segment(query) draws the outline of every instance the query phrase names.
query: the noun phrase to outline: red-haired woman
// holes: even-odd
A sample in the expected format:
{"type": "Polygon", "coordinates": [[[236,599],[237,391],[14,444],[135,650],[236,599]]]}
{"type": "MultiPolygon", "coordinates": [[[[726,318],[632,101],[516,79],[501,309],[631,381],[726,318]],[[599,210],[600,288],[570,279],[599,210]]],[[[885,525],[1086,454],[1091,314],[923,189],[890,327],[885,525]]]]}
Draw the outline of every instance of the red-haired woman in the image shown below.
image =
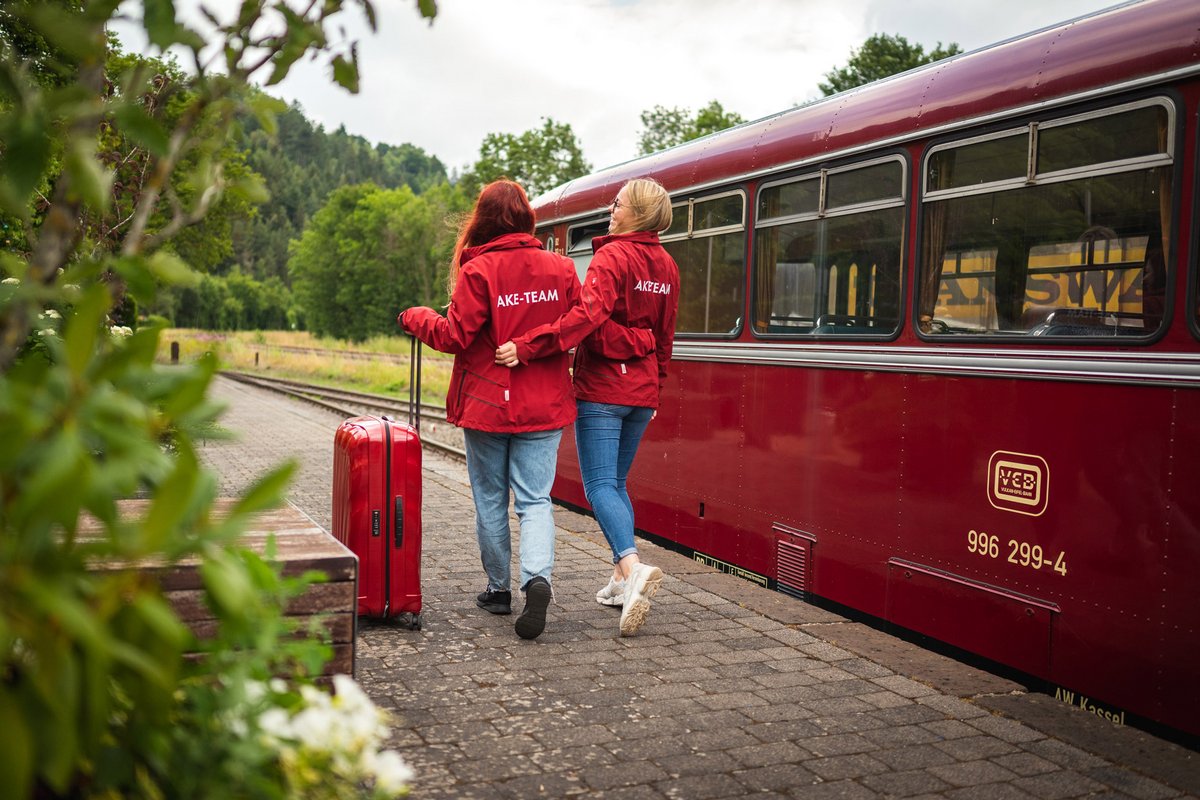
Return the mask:
{"type": "MultiPolygon", "coordinates": [[[[554,527],[550,494],[562,431],[576,416],[566,354],[544,358],[525,370],[511,370],[494,363],[496,346],[544,323],[552,322],[579,302],[580,286],[572,260],[545,250],[534,236],[534,213],[520,184],[501,179],[484,187],[461,229],[450,267],[448,287],[451,298],[445,317],[428,307],[409,308],[396,319],[402,328],[436,350],[456,354],[446,402],[448,421],[464,429],[468,469],[476,511],[476,532],[488,586],[477,598],[477,606],[494,614],[511,614],[509,494],[512,490],[520,523],[520,580],[527,601],[514,629],[521,638],[534,639],[543,632],[552,592],[550,583],[554,554],[554,527]]],[[[631,353],[640,338],[616,325],[610,341],[626,341],[631,353]]]]}

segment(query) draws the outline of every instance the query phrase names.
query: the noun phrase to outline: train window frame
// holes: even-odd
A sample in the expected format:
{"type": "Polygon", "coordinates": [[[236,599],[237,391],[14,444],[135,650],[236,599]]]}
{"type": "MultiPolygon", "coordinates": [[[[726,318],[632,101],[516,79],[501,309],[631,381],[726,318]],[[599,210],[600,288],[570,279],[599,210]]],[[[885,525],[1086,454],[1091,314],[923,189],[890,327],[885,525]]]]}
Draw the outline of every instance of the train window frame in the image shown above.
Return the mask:
{"type": "Polygon", "coordinates": [[[571,259],[575,265],[578,278],[582,282],[593,255],[592,246],[592,241],[600,236],[607,235],[609,216],[585,218],[568,226],[565,237],[563,255],[571,259]],[[585,231],[591,234],[575,239],[576,235],[585,231]]]}
{"type": "Polygon", "coordinates": [[[790,340],[821,339],[889,341],[898,337],[904,325],[904,286],[906,281],[908,225],[910,214],[911,161],[905,152],[897,151],[833,166],[807,169],[801,172],[769,178],[759,183],[755,193],[755,217],[751,230],[752,245],[750,285],[751,316],[755,314],[754,297],[758,289],[758,239],[760,231],[800,223],[854,216],[877,211],[899,208],[901,212],[896,280],[898,284],[897,311],[894,327],[878,332],[858,330],[855,324],[844,328],[841,322],[832,326],[819,324],[819,317],[815,317],[811,328],[796,331],[760,330],[753,323],[748,327],[756,339],[785,339],[790,340]],[[829,207],[828,200],[829,177],[863,171],[883,164],[899,164],[899,194],[876,200],[829,207]],[[761,207],[763,194],[773,188],[813,180],[819,182],[817,210],[774,217],[763,217],[761,207]]]}
{"type": "MultiPolygon", "coordinates": [[[[1193,199],[1189,235],[1185,238],[1191,244],[1186,267],[1188,271],[1185,292],[1186,299],[1184,316],[1193,338],[1200,339],[1200,204],[1193,199]]],[[[1190,188],[1193,198],[1200,197],[1200,170],[1193,170],[1193,184],[1190,188]]],[[[1200,129],[1198,129],[1193,144],[1193,152],[1200,153],[1200,129]]],[[[1175,218],[1176,222],[1179,216],[1177,213],[1175,218]]]]}
{"type": "MultiPolygon", "coordinates": [[[[1122,317],[1130,316],[1120,311],[1098,310],[1077,326],[1091,326],[1104,333],[1057,332],[1044,334],[1036,328],[1052,328],[1049,318],[1043,325],[1023,330],[1000,329],[977,332],[946,329],[936,318],[923,322],[925,253],[930,208],[934,202],[1110,176],[1162,168],[1170,178],[1171,193],[1170,206],[1165,212],[1167,233],[1177,231],[1182,167],[1177,150],[1183,130],[1182,99],[1172,92],[1158,91],[1111,105],[1094,105],[1086,110],[1051,115],[1056,109],[1043,109],[1044,118],[1031,115],[1018,128],[1010,122],[1000,123],[1007,127],[972,136],[945,139],[927,146],[921,158],[922,171],[917,202],[918,219],[911,315],[912,326],[919,339],[932,342],[961,341],[1056,345],[1070,344],[1091,345],[1145,346],[1160,340],[1170,328],[1175,281],[1171,264],[1172,241],[1168,240],[1162,256],[1165,280],[1164,307],[1157,328],[1140,335],[1120,335],[1122,317]],[[1158,153],[1105,161],[1040,173],[1037,168],[1038,132],[1157,106],[1165,112],[1164,137],[1158,153]],[[957,188],[928,190],[929,162],[936,153],[1012,134],[1023,130],[1029,142],[1026,177],[1020,181],[1008,180],[957,188]]],[[[1085,315],[1090,309],[1064,306],[1053,310],[1085,315]]],[[[1116,238],[1123,243],[1135,241],[1138,237],[1127,235],[1116,238]]],[[[1143,310],[1135,315],[1145,321],[1150,313],[1143,310]]],[[[1194,333],[1200,334],[1200,319],[1196,320],[1194,333]]],[[[1114,271],[1133,268],[1116,266],[1114,271]]]]}
{"type": "Polygon", "coordinates": [[[686,209],[686,230],[673,234],[660,233],[659,240],[664,247],[674,243],[699,240],[740,233],[744,236],[742,247],[739,312],[731,329],[727,331],[707,331],[681,330],[677,318],[676,339],[737,339],[745,326],[747,260],[746,256],[749,232],[747,222],[748,193],[743,187],[717,189],[706,193],[699,193],[682,198],[678,197],[672,199],[673,229],[675,215],[682,209],[686,209]],[[738,198],[741,204],[740,223],[717,226],[709,228],[696,228],[696,206],[734,196],[738,198]]]}
{"type": "Polygon", "coordinates": [[[720,235],[726,233],[746,230],[746,206],[747,194],[744,189],[739,188],[710,194],[706,194],[689,197],[683,202],[676,200],[672,202],[673,217],[677,208],[686,207],[687,211],[687,226],[684,232],[673,234],[660,233],[660,242],[664,243],[696,238],[720,235]],[[735,195],[741,199],[741,222],[737,224],[732,224],[710,228],[695,229],[695,206],[735,195]]]}
{"type": "Polygon", "coordinates": [[[993,192],[999,190],[1068,181],[1078,177],[1114,174],[1159,166],[1170,166],[1176,163],[1177,120],[1175,104],[1166,96],[1157,96],[1131,101],[1112,106],[1045,120],[1032,119],[1022,125],[937,144],[928,148],[922,158],[921,203],[993,192]],[[1163,152],[1157,154],[1103,162],[1049,172],[1039,172],[1037,150],[1039,132],[1156,106],[1163,108],[1167,113],[1166,125],[1167,137],[1163,152]],[[1027,138],[1026,171],[1024,176],[946,189],[929,189],[930,160],[939,153],[1023,134],[1027,138]]]}

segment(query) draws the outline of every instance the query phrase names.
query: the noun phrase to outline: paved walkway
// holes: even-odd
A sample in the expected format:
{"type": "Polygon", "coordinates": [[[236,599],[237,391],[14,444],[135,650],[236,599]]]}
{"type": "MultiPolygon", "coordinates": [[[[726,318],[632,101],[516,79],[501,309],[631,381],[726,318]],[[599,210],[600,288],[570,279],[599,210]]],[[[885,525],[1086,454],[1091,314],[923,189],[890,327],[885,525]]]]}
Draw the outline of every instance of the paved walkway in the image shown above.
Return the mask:
{"type": "MultiPolygon", "coordinates": [[[[519,798],[585,796],[591,798],[861,798],[882,797],[1015,798],[1129,797],[1150,800],[1200,795],[1200,754],[1130,728],[1121,728],[986,672],[976,670],[799,601],[716,572],[651,544],[640,544],[644,560],[662,567],[666,575],[646,625],[634,638],[617,636],[618,610],[599,607],[592,597],[609,573],[608,550],[593,518],[557,508],[555,594],[545,633],[533,643],[515,637],[512,617],[495,617],[474,607],[474,595],[485,586],[473,535],[473,510],[464,465],[426,450],[424,474],[423,629],[413,632],[366,621],[360,624],[356,677],[376,703],[394,712],[393,742],[417,772],[413,798],[519,798]]],[[[223,494],[236,494],[270,466],[292,457],[301,465],[289,499],[327,529],[331,527],[332,440],[339,418],[327,411],[219,378],[212,394],[230,405],[221,422],[237,438],[204,442],[201,457],[220,477],[223,494]]]]}

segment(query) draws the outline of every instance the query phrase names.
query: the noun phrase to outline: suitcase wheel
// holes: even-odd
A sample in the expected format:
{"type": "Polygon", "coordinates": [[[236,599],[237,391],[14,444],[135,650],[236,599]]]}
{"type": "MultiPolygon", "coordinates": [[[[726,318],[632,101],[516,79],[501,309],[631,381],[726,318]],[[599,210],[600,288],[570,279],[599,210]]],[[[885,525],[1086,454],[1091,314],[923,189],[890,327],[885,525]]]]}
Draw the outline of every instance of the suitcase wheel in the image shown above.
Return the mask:
{"type": "Polygon", "coordinates": [[[409,612],[405,612],[399,616],[397,620],[400,626],[405,627],[411,630],[421,630],[422,624],[420,613],[414,614],[409,612]]]}

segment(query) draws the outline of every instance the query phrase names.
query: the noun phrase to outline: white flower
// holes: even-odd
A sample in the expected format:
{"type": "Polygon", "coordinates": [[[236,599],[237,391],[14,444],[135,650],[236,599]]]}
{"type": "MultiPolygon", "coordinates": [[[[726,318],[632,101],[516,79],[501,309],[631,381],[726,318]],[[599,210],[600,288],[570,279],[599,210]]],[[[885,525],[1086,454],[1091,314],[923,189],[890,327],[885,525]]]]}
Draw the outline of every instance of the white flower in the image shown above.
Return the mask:
{"type": "Polygon", "coordinates": [[[279,741],[292,738],[290,722],[290,718],[284,709],[277,707],[272,707],[263,712],[258,719],[259,728],[272,740],[279,741]]]}
{"type": "Polygon", "coordinates": [[[386,750],[375,754],[368,759],[367,769],[375,775],[375,790],[395,794],[403,792],[415,776],[413,769],[406,764],[401,756],[395,750],[386,750]]]}
{"type": "Polygon", "coordinates": [[[54,309],[45,309],[39,315],[39,319],[45,318],[46,319],[61,319],[62,317],[58,311],[54,309]]]}
{"type": "Polygon", "coordinates": [[[15,277],[9,277],[3,279],[0,284],[5,285],[20,285],[20,280],[15,277]]]}
{"type": "Polygon", "coordinates": [[[255,704],[266,696],[268,687],[267,685],[259,681],[252,680],[245,683],[244,690],[247,701],[251,704],[255,704]]]}
{"type": "Polygon", "coordinates": [[[116,338],[126,338],[132,335],[132,329],[127,326],[110,326],[110,334],[116,338]]]}
{"type": "MultiPolygon", "coordinates": [[[[299,687],[301,706],[293,712],[271,703],[273,694],[278,702],[287,691],[286,682],[276,679],[267,684],[248,682],[244,691],[251,707],[265,701],[266,708],[258,714],[257,723],[263,741],[277,753],[280,765],[302,786],[315,786],[314,781],[344,781],[359,787],[374,786],[374,797],[393,797],[405,791],[414,773],[397,752],[379,749],[388,734],[386,713],[377,707],[353,679],[340,674],[333,679],[336,696],[309,685],[299,687]],[[313,772],[313,765],[324,764],[323,772],[313,772]]],[[[229,725],[235,733],[242,728],[229,725]]]]}

